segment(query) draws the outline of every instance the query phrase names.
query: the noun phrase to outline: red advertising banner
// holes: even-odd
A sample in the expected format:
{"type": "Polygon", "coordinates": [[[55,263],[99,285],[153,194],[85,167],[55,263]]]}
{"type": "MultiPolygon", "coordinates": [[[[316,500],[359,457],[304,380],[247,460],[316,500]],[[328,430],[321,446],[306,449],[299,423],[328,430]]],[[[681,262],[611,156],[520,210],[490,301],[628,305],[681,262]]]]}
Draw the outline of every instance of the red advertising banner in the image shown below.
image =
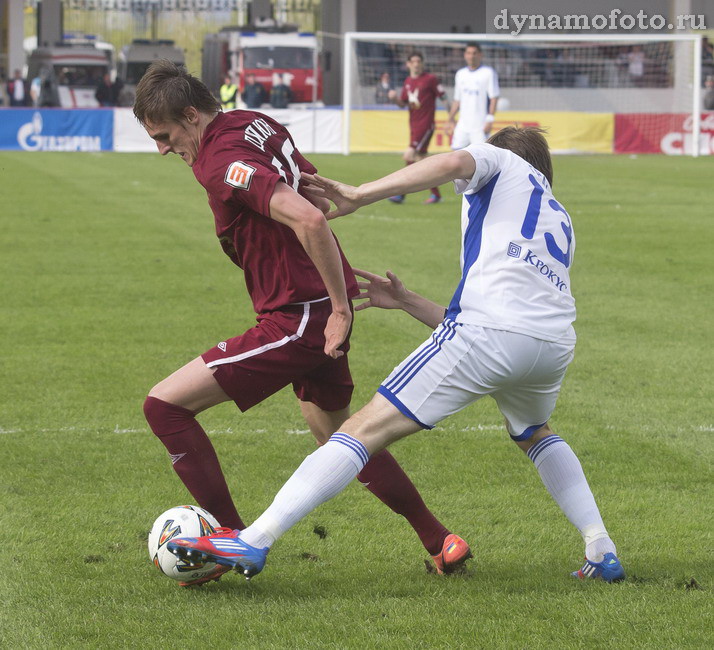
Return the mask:
{"type": "MultiPolygon", "coordinates": [[[[676,114],[632,113],[632,114],[615,114],[615,153],[663,153],[671,155],[692,154],[692,114],[676,114]]],[[[710,112],[701,115],[701,131],[699,141],[699,154],[704,155],[714,154],[714,113],[710,112]]]]}

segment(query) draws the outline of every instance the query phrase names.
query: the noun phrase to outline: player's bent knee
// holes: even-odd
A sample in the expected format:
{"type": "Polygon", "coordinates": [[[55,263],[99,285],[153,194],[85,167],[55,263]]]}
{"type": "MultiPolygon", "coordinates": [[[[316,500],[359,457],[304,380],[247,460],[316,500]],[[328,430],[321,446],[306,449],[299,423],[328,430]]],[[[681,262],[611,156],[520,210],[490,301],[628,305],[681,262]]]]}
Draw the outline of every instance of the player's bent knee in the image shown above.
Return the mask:
{"type": "Polygon", "coordinates": [[[164,420],[169,406],[171,405],[156,397],[150,393],[146,398],[143,404],[144,417],[154,433],[160,428],[160,424],[164,420]]]}
{"type": "Polygon", "coordinates": [[[143,406],[144,415],[153,433],[158,436],[170,435],[181,432],[191,425],[195,422],[194,413],[184,408],[170,403],[149,394],[145,400],[143,406]]]}
{"type": "Polygon", "coordinates": [[[554,433],[550,428],[548,422],[535,431],[533,433],[530,437],[524,440],[514,440],[518,447],[527,453],[532,446],[544,438],[554,433]]]}
{"type": "Polygon", "coordinates": [[[153,386],[148,393],[148,397],[168,402],[170,401],[170,397],[168,392],[164,387],[166,380],[166,378],[153,386]]]}
{"type": "Polygon", "coordinates": [[[160,410],[160,405],[161,401],[149,393],[145,400],[143,404],[143,411],[146,421],[150,424],[157,419],[157,415],[160,410]]]}

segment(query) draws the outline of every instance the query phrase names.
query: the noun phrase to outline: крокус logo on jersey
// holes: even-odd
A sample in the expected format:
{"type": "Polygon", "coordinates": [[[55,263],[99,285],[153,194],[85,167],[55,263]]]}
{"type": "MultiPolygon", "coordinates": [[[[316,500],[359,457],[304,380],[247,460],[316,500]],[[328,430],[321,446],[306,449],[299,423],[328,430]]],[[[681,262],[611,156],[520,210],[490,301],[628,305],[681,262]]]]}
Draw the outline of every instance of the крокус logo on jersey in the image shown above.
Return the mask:
{"type": "Polygon", "coordinates": [[[540,273],[542,275],[552,282],[560,291],[564,291],[568,289],[567,284],[552,270],[534,253],[529,249],[523,258],[523,261],[528,263],[535,267],[540,273]]]}
{"type": "MultiPolygon", "coordinates": [[[[564,291],[568,289],[567,284],[546,264],[531,250],[529,248],[527,252],[521,260],[536,268],[539,272],[556,286],[560,291],[564,291]]],[[[508,256],[520,259],[522,250],[520,245],[510,242],[507,251],[508,256]]]]}

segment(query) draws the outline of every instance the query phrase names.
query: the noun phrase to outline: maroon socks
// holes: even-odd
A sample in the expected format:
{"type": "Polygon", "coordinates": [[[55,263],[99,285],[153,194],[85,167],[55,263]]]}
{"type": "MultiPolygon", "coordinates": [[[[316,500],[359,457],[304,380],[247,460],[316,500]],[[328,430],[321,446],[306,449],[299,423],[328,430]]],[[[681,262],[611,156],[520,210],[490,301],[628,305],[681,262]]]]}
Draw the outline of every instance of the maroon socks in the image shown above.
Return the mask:
{"type": "Polygon", "coordinates": [[[245,526],[234,505],[214,449],[208,437],[191,411],[150,396],[144,402],[144,414],[153,432],[165,446],[171,458],[174,470],[200,507],[207,510],[225,527],[243,529],[245,526]]]}
{"type": "Polygon", "coordinates": [[[357,477],[362,484],[392,510],[406,518],[414,529],[427,551],[432,555],[441,552],[443,543],[449,532],[429,510],[414,485],[391,454],[385,449],[371,457],[357,477]]]}

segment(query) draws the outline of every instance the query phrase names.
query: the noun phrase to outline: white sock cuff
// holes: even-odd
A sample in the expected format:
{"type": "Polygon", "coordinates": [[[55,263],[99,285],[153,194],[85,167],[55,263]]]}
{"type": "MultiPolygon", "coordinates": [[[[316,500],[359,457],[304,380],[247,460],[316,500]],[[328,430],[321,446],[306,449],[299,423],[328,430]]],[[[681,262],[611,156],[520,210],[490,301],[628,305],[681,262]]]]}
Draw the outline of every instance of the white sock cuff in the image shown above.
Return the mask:
{"type": "Polygon", "coordinates": [[[249,544],[257,547],[272,546],[275,542],[284,532],[278,522],[264,512],[261,516],[256,519],[254,523],[249,526],[250,532],[247,528],[241,535],[241,538],[249,544]],[[248,536],[248,532],[254,533],[248,536]]]}
{"type": "Polygon", "coordinates": [[[585,525],[580,530],[581,534],[586,545],[591,544],[601,539],[609,539],[608,533],[602,522],[596,522],[596,523],[585,525]]]}
{"type": "Polygon", "coordinates": [[[557,448],[561,446],[561,443],[567,446],[567,443],[559,436],[555,434],[552,434],[542,439],[529,448],[527,452],[528,456],[537,467],[557,448]]]}
{"type": "Polygon", "coordinates": [[[348,434],[341,432],[335,432],[330,438],[325,445],[336,444],[341,445],[351,452],[350,455],[353,461],[356,465],[359,473],[369,460],[369,453],[361,442],[348,434]]]}

